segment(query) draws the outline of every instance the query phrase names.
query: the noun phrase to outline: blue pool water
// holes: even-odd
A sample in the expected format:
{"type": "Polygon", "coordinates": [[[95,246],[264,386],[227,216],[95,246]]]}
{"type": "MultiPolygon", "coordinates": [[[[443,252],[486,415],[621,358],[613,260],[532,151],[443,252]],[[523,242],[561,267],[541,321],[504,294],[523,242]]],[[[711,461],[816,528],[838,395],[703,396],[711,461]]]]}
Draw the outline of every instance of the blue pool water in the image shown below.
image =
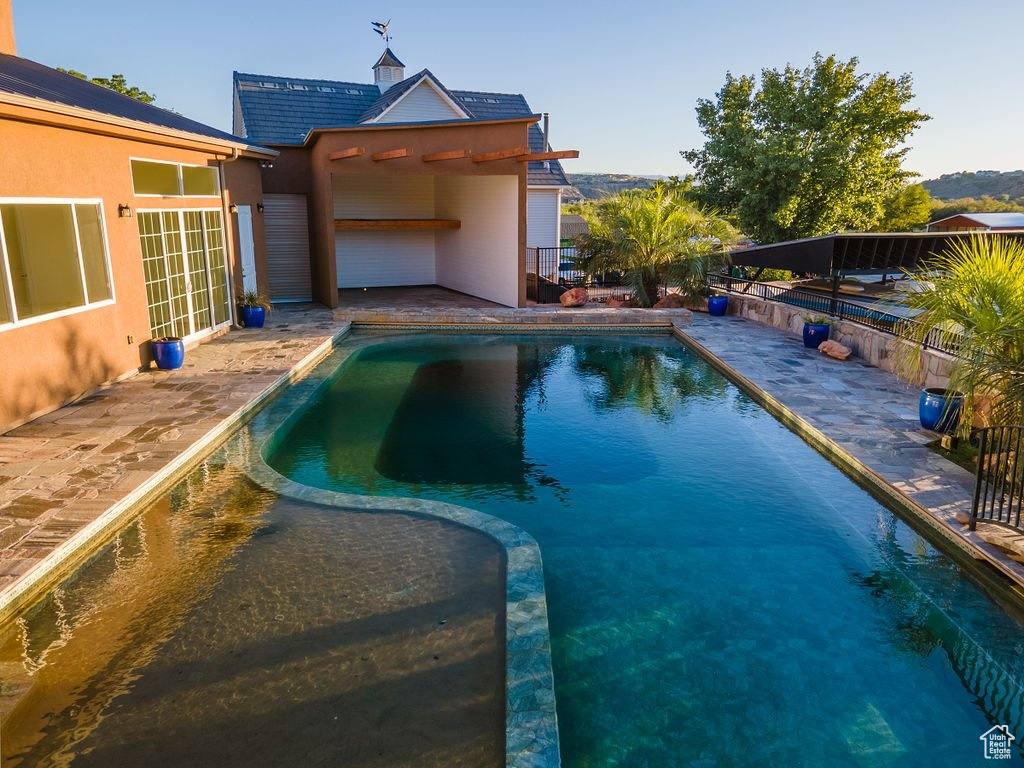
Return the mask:
{"type": "MultiPolygon", "coordinates": [[[[670,338],[419,336],[382,340],[355,337],[361,348],[275,440],[268,464],[298,482],[339,491],[438,499],[476,508],[518,524],[538,539],[544,559],[563,759],[566,766],[774,765],[883,766],[986,764],[980,735],[1002,723],[1024,743],[1024,625],[989,600],[954,564],[689,351],[670,338]]],[[[1007,765],[1024,762],[1016,748],[1007,765]]]]}

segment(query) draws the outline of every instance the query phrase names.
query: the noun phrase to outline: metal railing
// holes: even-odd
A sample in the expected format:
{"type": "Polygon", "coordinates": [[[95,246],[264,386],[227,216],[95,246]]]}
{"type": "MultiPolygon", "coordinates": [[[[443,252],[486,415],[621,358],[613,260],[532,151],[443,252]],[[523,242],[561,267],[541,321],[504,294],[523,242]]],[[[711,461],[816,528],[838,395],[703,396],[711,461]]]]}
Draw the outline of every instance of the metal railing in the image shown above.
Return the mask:
{"type": "Polygon", "coordinates": [[[1024,458],[1021,454],[1024,443],[1024,426],[995,426],[979,430],[980,438],[977,460],[976,480],[971,512],[970,529],[975,531],[977,520],[999,523],[1021,530],[1022,508],[1024,501],[1024,458]]]}
{"type": "Polygon", "coordinates": [[[526,262],[525,266],[527,289],[527,298],[538,303],[558,303],[560,294],[570,288],[583,286],[587,288],[592,297],[597,297],[622,293],[623,289],[620,273],[611,272],[592,274],[587,274],[578,267],[576,247],[527,247],[526,252],[526,262]]]}
{"type": "MultiPolygon", "coordinates": [[[[810,311],[857,323],[891,335],[905,336],[910,328],[918,324],[913,319],[862,304],[807,291],[718,274],[709,276],[709,287],[737,294],[754,296],[763,300],[776,301],[800,307],[810,311]]],[[[954,355],[958,354],[962,341],[961,335],[953,332],[934,329],[924,335],[922,347],[954,355]]]]}

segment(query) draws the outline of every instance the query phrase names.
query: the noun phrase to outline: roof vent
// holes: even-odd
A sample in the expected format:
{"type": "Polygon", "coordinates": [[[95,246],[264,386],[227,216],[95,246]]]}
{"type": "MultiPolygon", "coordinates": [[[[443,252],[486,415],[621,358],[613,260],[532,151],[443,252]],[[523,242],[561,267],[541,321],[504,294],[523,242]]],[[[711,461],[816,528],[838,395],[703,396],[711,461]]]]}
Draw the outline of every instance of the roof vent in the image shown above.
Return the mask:
{"type": "Polygon", "coordinates": [[[259,84],[261,87],[275,89],[279,88],[279,84],[277,83],[265,81],[261,81],[259,84]]]}
{"type": "Polygon", "coordinates": [[[325,86],[318,86],[317,89],[319,92],[328,93],[332,93],[336,92],[336,88],[325,86]]]}
{"type": "Polygon", "coordinates": [[[289,83],[287,86],[289,90],[305,91],[310,89],[305,85],[289,83]]]}
{"type": "Polygon", "coordinates": [[[345,89],[345,93],[351,95],[363,95],[363,91],[356,89],[345,89]]]}

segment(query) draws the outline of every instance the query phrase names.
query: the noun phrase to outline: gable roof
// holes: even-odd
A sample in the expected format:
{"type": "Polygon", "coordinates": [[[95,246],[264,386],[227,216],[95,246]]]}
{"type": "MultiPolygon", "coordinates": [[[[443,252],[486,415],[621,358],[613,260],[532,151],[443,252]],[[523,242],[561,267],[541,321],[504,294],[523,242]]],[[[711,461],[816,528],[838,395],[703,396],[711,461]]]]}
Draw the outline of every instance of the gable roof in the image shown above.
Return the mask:
{"type": "MultiPolygon", "coordinates": [[[[198,122],[178,114],[64,73],[33,61],[8,54],[0,54],[0,98],[7,94],[42,100],[51,103],[98,113],[100,120],[104,116],[128,120],[227,142],[240,146],[251,146],[248,142],[239,137],[198,122]]],[[[274,154],[264,149],[267,154],[274,154]]]]}
{"type": "Polygon", "coordinates": [[[1020,212],[971,213],[965,212],[946,217],[930,223],[930,226],[956,218],[965,218],[987,227],[1000,228],[1024,228],[1024,213],[1020,212]]]}
{"type": "Polygon", "coordinates": [[[396,84],[381,94],[376,102],[360,116],[358,122],[363,123],[371,121],[385,113],[392,106],[404,96],[426,79],[450,100],[470,119],[474,117],[473,112],[466,108],[457,95],[445,87],[427,68],[420,72],[396,84]]]}
{"type": "MultiPolygon", "coordinates": [[[[425,74],[468,115],[468,120],[488,120],[535,116],[523,95],[447,89],[429,70],[425,69],[380,93],[377,85],[301,78],[285,78],[248,73],[234,72],[233,77],[237,108],[241,110],[241,122],[247,137],[262,144],[302,145],[310,131],[316,128],[357,127],[366,120],[378,116],[417,84],[425,74]]],[[[532,162],[528,164],[528,184],[532,186],[569,186],[560,162],[552,161],[548,163],[532,162]]],[[[529,143],[532,152],[544,151],[543,133],[537,124],[529,126],[529,143]]],[[[374,123],[362,127],[373,128],[374,123]]]]}

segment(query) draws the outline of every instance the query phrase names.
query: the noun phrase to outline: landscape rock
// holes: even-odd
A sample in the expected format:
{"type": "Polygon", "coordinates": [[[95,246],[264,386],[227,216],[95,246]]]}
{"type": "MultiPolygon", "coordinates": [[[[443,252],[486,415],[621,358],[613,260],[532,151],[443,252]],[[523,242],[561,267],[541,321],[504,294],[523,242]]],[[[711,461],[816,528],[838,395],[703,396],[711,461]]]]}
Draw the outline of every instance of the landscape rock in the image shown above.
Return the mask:
{"type": "Polygon", "coordinates": [[[671,308],[687,308],[687,303],[679,294],[668,294],[652,306],[656,309],[671,308]]]}
{"type": "Polygon", "coordinates": [[[627,308],[632,306],[631,302],[627,299],[623,300],[608,296],[605,301],[606,306],[613,308],[627,308]]]}
{"type": "Polygon", "coordinates": [[[581,287],[576,287],[570,289],[562,294],[559,299],[563,307],[580,307],[587,303],[589,299],[589,295],[586,289],[581,287]]]}
{"type": "Polygon", "coordinates": [[[819,352],[839,360],[846,360],[852,354],[852,350],[836,341],[832,340],[828,340],[821,343],[818,348],[819,352]]]}

